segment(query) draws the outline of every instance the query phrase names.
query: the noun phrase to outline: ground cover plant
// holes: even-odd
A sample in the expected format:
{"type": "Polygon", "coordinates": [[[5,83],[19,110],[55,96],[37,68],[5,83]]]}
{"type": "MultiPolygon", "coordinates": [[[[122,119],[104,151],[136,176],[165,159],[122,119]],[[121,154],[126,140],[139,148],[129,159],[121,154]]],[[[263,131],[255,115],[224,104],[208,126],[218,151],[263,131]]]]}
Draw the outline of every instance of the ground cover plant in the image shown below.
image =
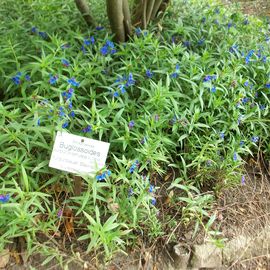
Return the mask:
{"type": "Polygon", "coordinates": [[[148,30],[134,29],[134,34],[128,43],[115,44],[106,27],[102,3],[96,6],[101,25],[91,31],[85,26],[72,1],[30,1],[4,1],[0,7],[1,25],[0,89],[1,93],[0,114],[0,195],[0,250],[21,238],[26,244],[25,253],[29,255],[40,252],[48,258],[44,264],[55,257],[63,268],[72,259],[81,262],[75,255],[82,242],[84,252],[109,260],[115,252],[140,245],[141,240],[151,243],[159,240],[165,243],[175,241],[185,226],[195,223],[194,232],[202,225],[212,241],[221,246],[223,240],[217,229],[211,227],[215,218],[211,210],[212,202],[222,189],[232,185],[245,184],[245,173],[242,167],[249,156],[262,153],[265,158],[269,158],[269,91],[270,87],[269,52],[269,21],[252,17],[247,17],[233,9],[224,9],[220,3],[205,1],[176,1],[173,10],[170,6],[157,25],[150,26],[148,30]],[[82,192],[76,193],[76,176],[47,167],[57,131],[63,131],[111,143],[106,167],[93,178],[82,176],[82,192]],[[73,251],[75,256],[64,255],[65,250],[73,251]]]}

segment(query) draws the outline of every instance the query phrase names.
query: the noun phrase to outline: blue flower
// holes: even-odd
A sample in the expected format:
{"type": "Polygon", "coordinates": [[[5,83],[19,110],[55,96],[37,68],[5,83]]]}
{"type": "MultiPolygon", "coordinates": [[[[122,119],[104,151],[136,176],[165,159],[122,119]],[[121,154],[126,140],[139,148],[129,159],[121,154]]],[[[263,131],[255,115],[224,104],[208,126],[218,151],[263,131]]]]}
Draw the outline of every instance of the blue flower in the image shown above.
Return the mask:
{"type": "Polygon", "coordinates": [[[177,64],[176,63],[175,72],[174,72],[169,76],[172,78],[177,78],[179,75],[180,70],[180,66],[181,65],[177,64]]]}
{"type": "Polygon", "coordinates": [[[244,25],[248,25],[249,23],[249,21],[246,17],[245,20],[243,22],[244,25]]]}
{"type": "Polygon", "coordinates": [[[42,39],[47,39],[48,37],[48,36],[46,32],[43,32],[39,31],[38,33],[40,37],[44,38],[42,39]]]}
{"type": "Polygon", "coordinates": [[[130,72],[127,80],[126,87],[127,87],[131,86],[135,84],[135,80],[133,78],[133,74],[131,73],[130,72]]]}
{"type": "Polygon", "coordinates": [[[19,85],[21,84],[21,79],[22,73],[21,72],[17,72],[17,74],[16,75],[12,77],[12,80],[14,84],[19,85]]]}
{"type": "Polygon", "coordinates": [[[177,119],[177,118],[175,115],[171,120],[170,118],[169,124],[172,126],[176,123],[177,119]]]}
{"type": "Polygon", "coordinates": [[[69,124],[67,121],[62,125],[62,128],[67,128],[69,124]]]}
{"type": "Polygon", "coordinates": [[[216,93],[216,87],[214,85],[211,89],[212,94],[213,93],[216,93]]]}
{"type": "Polygon", "coordinates": [[[72,106],[72,101],[71,101],[68,106],[69,109],[72,109],[73,105],[72,106]]]}
{"type": "Polygon", "coordinates": [[[115,54],[116,52],[115,46],[113,42],[108,40],[107,40],[105,44],[100,50],[100,51],[104,56],[108,54],[115,54]]]}
{"type": "Polygon", "coordinates": [[[247,55],[245,59],[245,63],[248,64],[250,61],[250,59],[254,53],[254,50],[250,50],[247,55]]]}
{"type": "Polygon", "coordinates": [[[105,170],[107,171],[101,172],[96,176],[96,180],[99,181],[103,181],[107,179],[105,178],[111,176],[111,171],[109,170],[105,170]]]}
{"type": "Polygon", "coordinates": [[[201,20],[202,23],[205,23],[206,21],[206,17],[203,17],[201,20]]]}
{"type": "Polygon", "coordinates": [[[214,10],[215,14],[219,14],[220,12],[220,10],[217,6],[214,10]]]}
{"type": "Polygon", "coordinates": [[[136,170],[135,169],[139,167],[139,162],[137,159],[131,166],[129,170],[130,173],[132,173],[136,170]]]}
{"type": "Polygon", "coordinates": [[[242,139],[240,142],[240,146],[244,146],[245,143],[242,139]]]}
{"type": "Polygon", "coordinates": [[[156,198],[153,197],[151,200],[151,204],[154,205],[156,204],[156,198]]]}
{"type": "Polygon", "coordinates": [[[37,126],[40,126],[40,118],[38,118],[37,122],[37,126]]]}
{"type": "Polygon", "coordinates": [[[101,54],[103,55],[107,55],[109,52],[109,50],[107,46],[103,46],[100,50],[101,54]]]}
{"type": "Polygon", "coordinates": [[[249,85],[249,82],[247,81],[245,81],[244,86],[248,87],[247,86],[249,85]]]}
{"type": "Polygon", "coordinates": [[[92,127],[93,126],[89,125],[82,130],[83,133],[87,133],[92,132],[92,127]]]}
{"type": "Polygon", "coordinates": [[[268,89],[270,89],[270,83],[268,83],[264,86],[268,89]]]}
{"type": "Polygon", "coordinates": [[[245,104],[249,102],[249,98],[248,97],[245,97],[242,99],[242,103],[245,104]]]}
{"type": "Polygon", "coordinates": [[[0,202],[3,203],[7,203],[9,201],[10,197],[10,195],[8,194],[6,195],[0,194],[0,202]]]}
{"type": "Polygon", "coordinates": [[[234,44],[236,45],[232,45],[229,49],[229,52],[233,54],[237,54],[238,52],[238,45],[234,44]]]}
{"type": "Polygon", "coordinates": [[[64,59],[61,60],[61,61],[63,65],[63,66],[67,67],[71,64],[70,63],[68,60],[64,59]]]}
{"type": "Polygon", "coordinates": [[[217,76],[215,75],[206,75],[203,80],[203,82],[208,82],[214,80],[216,80],[217,76]]]}
{"type": "Polygon", "coordinates": [[[65,116],[64,108],[61,106],[59,108],[59,117],[62,118],[65,116]]]}
{"type": "Polygon", "coordinates": [[[149,184],[151,185],[150,186],[148,190],[149,194],[150,193],[154,192],[154,188],[155,189],[154,185],[149,184]]]}
{"type": "Polygon", "coordinates": [[[204,44],[205,43],[205,39],[200,39],[198,42],[199,47],[200,46],[204,44]]]}
{"type": "Polygon", "coordinates": [[[95,38],[92,36],[88,39],[84,39],[84,44],[87,46],[91,45],[92,43],[92,46],[95,42],[95,38]]]}
{"type": "Polygon", "coordinates": [[[184,47],[189,48],[191,47],[191,42],[189,41],[184,41],[183,43],[184,47]]]}
{"type": "Polygon", "coordinates": [[[220,134],[220,138],[223,139],[224,139],[225,135],[224,132],[221,132],[220,134]]]}
{"type": "Polygon", "coordinates": [[[37,30],[37,26],[36,28],[35,26],[31,28],[31,32],[36,34],[38,29],[37,30]]]}
{"type": "Polygon", "coordinates": [[[26,81],[30,81],[31,80],[30,75],[25,75],[25,79],[26,81]]]}
{"type": "Polygon", "coordinates": [[[135,123],[135,121],[133,120],[131,120],[128,125],[129,130],[130,129],[134,127],[135,123]]]}
{"type": "Polygon", "coordinates": [[[105,28],[102,26],[97,26],[95,29],[98,31],[103,30],[105,28]]]}
{"type": "Polygon", "coordinates": [[[72,79],[68,79],[67,82],[73,86],[75,87],[79,86],[79,82],[76,82],[75,78],[70,78],[72,79]]]}
{"type": "Polygon", "coordinates": [[[56,75],[50,75],[49,82],[51,85],[57,84],[56,83],[58,79],[58,76],[56,75]]]}
{"type": "Polygon", "coordinates": [[[135,28],[135,32],[137,36],[139,36],[143,33],[142,32],[141,28],[137,27],[139,28],[135,28]]]}
{"type": "Polygon", "coordinates": [[[74,118],[75,116],[75,112],[73,111],[72,110],[69,114],[70,117],[74,118]]]}
{"type": "Polygon", "coordinates": [[[118,87],[120,90],[122,94],[126,93],[125,85],[120,84],[118,87]]]}
{"type": "Polygon", "coordinates": [[[267,105],[261,104],[259,106],[260,110],[265,110],[266,106],[267,105]]]}
{"type": "Polygon", "coordinates": [[[251,140],[253,143],[257,143],[259,141],[259,137],[257,136],[252,136],[251,140]]]}
{"type": "Polygon", "coordinates": [[[146,77],[148,78],[152,78],[153,76],[153,72],[148,69],[146,71],[146,77]]]}
{"type": "Polygon", "coordinates": [[[229,22],[227,26],[229,29],[233,26],[233,23],[231,22],[229,22]]]}
{"type": "Polygon", "coordinates": [[[237,153],[235,151],[233,155],[233,160],[236,161],[237,161],[238,157],[237,158],[237,153]]]}
{"type": "Polygon", "coordinates": [[[113,97],[117,97],[115,98],[119,97],[119,94],[116,90],[113,94],[113,97]]]}

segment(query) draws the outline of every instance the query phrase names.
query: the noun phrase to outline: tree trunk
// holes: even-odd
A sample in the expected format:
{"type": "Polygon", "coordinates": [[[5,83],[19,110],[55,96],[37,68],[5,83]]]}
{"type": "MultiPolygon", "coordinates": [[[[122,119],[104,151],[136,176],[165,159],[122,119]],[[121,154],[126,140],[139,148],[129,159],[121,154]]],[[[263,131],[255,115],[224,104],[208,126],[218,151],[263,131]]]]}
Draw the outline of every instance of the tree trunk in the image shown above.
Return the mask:
{"type": "Polygon", "coordinates": [[[115,40],[118,42],[124,42],[125,40],[125,29],[124,24],[123,5],[123,0],[108,0],[106,1],[107,5],[107,12],[111,27],[112,31],[115,35],[115,40]]]}
{"type": "Polygon", "coordinates": [[[162,0],[156,0],[153,7],[151,17],[151,19],[154,19],[156,16],[158,12],[162,2],[162,0]]]}
{"type": "Polygon", "coordinates": [[[156,1],[157,0],[148,0],[146,18],[146,22],[147,26],[149,24],[153,9],[154,5],[156,1]]]}
{"type": "Polygon", "coordinates": [[[127,37],[131,35],[131,18],[129,6],[128,0],[123,0],[123,11],[124,19],[125,35],[127,40],[129,38],[127,37]]]}
{"type": "Polygon", "coordinates": [[[90,8],[89,7],[86,1],[87,0],[75,0],[75,3],[77,7],[81,13],[88,26],[93,27],[96,25],[96,24],[91,14],[90,8]]]}

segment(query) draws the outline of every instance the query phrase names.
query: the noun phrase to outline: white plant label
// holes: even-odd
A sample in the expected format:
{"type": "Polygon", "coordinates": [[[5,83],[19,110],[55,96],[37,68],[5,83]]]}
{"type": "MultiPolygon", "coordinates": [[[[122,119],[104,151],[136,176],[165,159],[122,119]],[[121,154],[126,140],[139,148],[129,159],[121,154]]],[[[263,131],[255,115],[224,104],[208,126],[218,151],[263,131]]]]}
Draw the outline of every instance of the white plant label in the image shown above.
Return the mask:
{"type": "Polygon", "coordinates": [[[55,168],[64,171],[81,174],[95,174],[98,170],[102,169],[105,165],[106,160],[110,144],[108,143],[79,136],[63,132],[58,131],[56,137],[53,148],[49,165],[49,167],[55,168]]]}

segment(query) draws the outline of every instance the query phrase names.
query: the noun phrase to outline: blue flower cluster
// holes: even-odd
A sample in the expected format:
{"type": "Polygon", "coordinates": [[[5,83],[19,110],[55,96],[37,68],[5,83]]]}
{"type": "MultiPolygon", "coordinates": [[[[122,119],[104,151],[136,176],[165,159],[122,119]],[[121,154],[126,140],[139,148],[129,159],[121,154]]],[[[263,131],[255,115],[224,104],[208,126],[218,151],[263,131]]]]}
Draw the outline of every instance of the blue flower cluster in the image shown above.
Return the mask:
{"type": "Polygon", "coordinates": [[[116,53],[116,49],[114,43],[111,41],[107,40],[105,44],[100,50],[101,54],[105,56],[109,54],[113,55],[114,54],[116,53]]]}
{"type": "Polygon", "coordinates": [[[0,194],[0,202],[3,203],[7,203],[9,201],[10,197],[10,195],[8,194],[6,195],[0,194]]]}
{"type": "Polygon", "coordinates": [[[110,170],[106,170],[106,171],[100,173],[96,176],[96,180],[99,181],[103,181],[107,179],[105,178],[111,176],[111,171],[110,170]]]}
{"type": "Polygon", "coordinates": [[[83,128],[82,132],[84,133],[88,133],[92,132],[92,126],[91,125],[87,125],[87,127],[83,128]]]}
{"type": "Polygon", "coordinates": [[[132,173],[136,170],[135,169],[139,167],[139,162],[137,159],[131,166],[129,170],[130,173],[132,173]]]}
{"type": "Polygon", "coordinates": [[[75,78],[70,78],[72,79],[68,79],[67,82],[68,83],[75,87],[78,87],[80,83],[75,80],[75,78]]]}
{"type": "Polygon", "coordinates": [[[48,40],[48,34],[47,33],[42,31],[38,31],[38,28],[36,27],[32,27],[31,29],[31,33],[36,34],[37,34],[42,38],[46,40],[47,38],[48,40]]]}
{"type": "Polygon", "coordinates": [[[83,45],[82,45],[81,49],[85,55],[86,52],[86,46],[94,45],[95,41],[95,38],[92,36],[91,35],[88,39],[84,39],[83,45]]]}
{"type": "Polygon", "coordinates": [[[66,91],[62,92],[62,95],[64,99],[68,100],[72,98],[74,91],[74,89],[73,88],[69,88],[68,91],[66,91]]]}
{"type": "Polygon", "coordinates": [[[203,80],[203,82],[208,82],[214,80],[218,79],[217,78],[217,76],[215,75],[206,75],[203,80]]]}
{"type": "Polygon", "coordinates": [[[252,136],[251,140],[253,143],[257,143],[259,141],[259,137],[257,136],[252,136]]]}
{"type": "Polygon", "coordinates": [[[22,83],[23,77],[26,81],[30,81],[31,80],[30,76],[26,74],[27,75],[23,76],[22,72],[17,72],[15,76],[12,77],[12,80],[15,85],[19,85],[22,83]]]}
{"type": "MultiPolygon", "coordinates": [[[[127,93],[126,92],[126,88],[127,88],[135,84],[135,80],[134,80],[132,72],[131,74],[130,72],[128,76],[117,77],[119,78],[115,80],[115,83],[119,86],[117,86],[119,89],[121,94],[127,93]]],[[[116,90],[113,94],[114,97],[119,97],[119,92],[117,91],[116,90]]]]}

